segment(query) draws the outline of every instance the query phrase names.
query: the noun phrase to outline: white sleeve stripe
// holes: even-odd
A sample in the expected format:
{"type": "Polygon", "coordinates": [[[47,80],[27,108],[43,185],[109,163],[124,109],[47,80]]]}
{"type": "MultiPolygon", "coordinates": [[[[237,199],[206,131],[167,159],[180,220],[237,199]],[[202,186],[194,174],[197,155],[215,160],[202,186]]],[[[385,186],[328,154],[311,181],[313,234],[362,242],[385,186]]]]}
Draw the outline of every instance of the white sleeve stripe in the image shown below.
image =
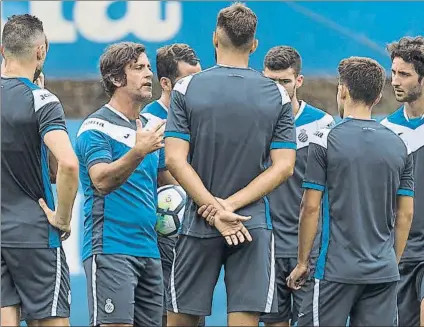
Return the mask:
{"type": "Polygon", "coordinates": [[[194,76],[190,75],[184,78],[183,78],[176,83],[174,87],[174,90],[177,91],[183,95],[185,95],[187,91],[189,85],[193,77],[194,76]]]}
{"type": "Polygon", "coordinates": [[[46,105],[50,103],[54,103],[55,102],[60,103],[60,102],[56,95],[55,95],[46,89],[38,89],[32,91],[34,100],[34,107],[35,113],[46,105]]]}
{"type": "Polygon", "coordinates": [[[332,129],[324,128],[326,129],[321,129],[314,133],[310,141],[310,143],[313,143],[321,146],[327,149],[328,137],[329,133],[331,130],[332,129]]]}
{"type": "Polygon", "coordinates": [[[283,105],[287,104],[287,103],[291,102],[291,101],[286,89],[282,86],[280,84],[276,83],[277,86],[281,96],[282,104],[283,105]]]}

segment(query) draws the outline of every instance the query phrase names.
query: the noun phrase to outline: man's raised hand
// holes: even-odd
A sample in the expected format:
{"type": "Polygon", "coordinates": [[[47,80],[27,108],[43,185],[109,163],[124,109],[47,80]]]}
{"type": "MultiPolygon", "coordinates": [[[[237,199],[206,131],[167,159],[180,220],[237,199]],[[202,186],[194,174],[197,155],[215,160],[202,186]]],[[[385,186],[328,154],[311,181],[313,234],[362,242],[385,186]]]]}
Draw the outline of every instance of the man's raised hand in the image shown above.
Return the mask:
{"type": "Polygon", "coordinates": [[[155,125],[150,128],[143,127],[141,122],[138,118],[136,121],[137,127],[136,136],[136,140],[134,148],[139,152],[140,156],[144,157],[144,156],[148,154],[156,151],[164,147],[163,139],[165,128],[166,120],[161,120],[155,125]]]}

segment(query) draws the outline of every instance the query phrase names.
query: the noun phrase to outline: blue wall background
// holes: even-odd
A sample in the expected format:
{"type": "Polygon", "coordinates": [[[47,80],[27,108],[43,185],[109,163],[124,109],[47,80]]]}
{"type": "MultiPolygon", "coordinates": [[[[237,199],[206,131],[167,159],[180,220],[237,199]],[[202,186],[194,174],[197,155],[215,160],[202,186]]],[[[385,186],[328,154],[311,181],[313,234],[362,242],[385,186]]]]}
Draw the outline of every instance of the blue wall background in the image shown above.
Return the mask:
{"type": "MultiPolygon", "coordinates": [[[[146,45],[153,64],[156,49],[160,46],[173,42],[186,42],[195,48],[206,67],[214,64],[214,53],[211,41],[217,14],[220,9],[231,2],[225,1],[197,1],[175,2],[143,1],[8,1],[2,3],[2,25],[5,18],[13,14],[29,12],[38,16],[43,20],[48,37],[51,43],[51,48],[45,69],[48,78],[97,78],[98,70],[98,59],[105,47],[111,43],[124,40],[139,41],[146,45]]],[[[368,2],[331,2],[311,1],[307,2],[261,1],[249,1],[248,5],[255,11],[259,19],[258,31],[259,49],[252,57],[252,66],[257,69],[261,68],[263,57],[270,47],[281,44],[287,44],[297,47],[303,57],[304,73],[310,75],[334,75],[338,63],[342,58],[353,55],[369,56],[379,60],[388,70],[390,63],[384,49],[386,44],[405,35],[422,35],[424,31],[424,21],[421,16],[424,11],[424,2],[386,2],[382,1],[368,2]]]]}

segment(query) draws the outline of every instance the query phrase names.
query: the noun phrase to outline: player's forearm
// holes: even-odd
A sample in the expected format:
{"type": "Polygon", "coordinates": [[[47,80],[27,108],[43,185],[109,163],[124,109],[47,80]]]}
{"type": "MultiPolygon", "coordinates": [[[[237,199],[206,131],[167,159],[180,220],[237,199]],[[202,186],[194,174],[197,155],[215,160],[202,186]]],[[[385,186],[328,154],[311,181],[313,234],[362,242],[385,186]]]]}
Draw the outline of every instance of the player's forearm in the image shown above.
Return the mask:
{"type": "Polygon", "coordinates": [[[412,222],[413,216],[413,210],[403,211],[398,209],[396,217],[395,230],[395,250],[397,262],[399,262],[405,249],[410,230],[412,222]]]}
{"type": "Polygon", "coordinates": [[[59,162],[58,167],[56,179],[57,195],[58,201],[56,213],[56,218],[58,225],[67,226],[69,225],[71,220],[72,214],[72,210],[73,206],[76,196],[78,188],[79,181],[78,174],[78,161],[76,157],[71,160],[67,160],[67,162],[59,162]]]}
{"type": "Polygon", "coordinates": [[[222,208],[222,207],[212,194],[207,190],[197,173],[187,161],[186,159],[172,159],[167,159],[166,164],[171,174],[198,206],[200,207],[204,205],[212,205],[216,208],[222,208]]]}
{"type": "Polygon", "coordinates": [[[135,170],[145,157],[141,156],[136,150],[132,149],[119,159],[111,163],[107,164],[101,164],[102,166],[92,168],[98,168],[98,171],[92,175],[90,174],[94,185],[101,195],[106,195],[118,188],[127,181],[130,176],[135,170]]]}
{"type": "Polygon", "coordinates": [[[307,265],[317,232],[318,226],[319,213],[320,207],[315,205],[311,206],[302,202],[299,223],[298,249],[298,263],[303,265],[307,265]]]}
{"type": "Polygon", "coordinates": [[[259,200],[271,192],[290,177],[293,173],[294,164],[288,162],[277,165],[272,165],[244,188],[227,198],[227,201],[234,210],[237,210],[259,200]]]}
{"type": "Polygon", "coordinates": [[[177,181],[168,170],[163,170],[165,171],[160,171],[158,175],[158,186],[171,185],[177,185],[179,184],[177,181]]]}

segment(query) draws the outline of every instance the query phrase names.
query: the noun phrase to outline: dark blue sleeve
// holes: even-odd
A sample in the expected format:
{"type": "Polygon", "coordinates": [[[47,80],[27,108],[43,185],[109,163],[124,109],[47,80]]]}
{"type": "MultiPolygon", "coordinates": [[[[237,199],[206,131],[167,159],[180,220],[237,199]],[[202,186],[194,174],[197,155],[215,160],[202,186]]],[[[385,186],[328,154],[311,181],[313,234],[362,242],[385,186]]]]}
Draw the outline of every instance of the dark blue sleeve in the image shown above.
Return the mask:
{"type": "Polygon", "coordinates": [[[284,104],[273,133],[272,141],[270,149],[297,149],[296,140],[296,133],[291,103],[287,102],[288,103],[284,104]]]}
{"type": "Polygon", "coordinates": [[[397,195],[404,196],[408,196],[413,197],[414,195],[414,180],[413,155],[409,154],[407,158],[405,166],[403,171],[402,172],[400,183],[400,186],[398,190],[397,195]]]}
{"type": "Polygon", "coordinates": [[[79,135],[76,141],[77,143],[78,152],[88,170],[94,165],[100,163],[110,163],[113,161],[112,152],[112,148],[108,136],[99,131],[95,130],[88,130],[79,135]]]}
{"type": "Polygon", "coordinates": [[[59,100],[55,95],[44,89],[42,90],[33,90],[34,102],[34,107],[38,123],[40,136],[43,138],[47,132],[54,130],[62,130],[66,131],[65,114],[62,105],[59,100]]]}
{"type": "Polygon", "coordinates": [[[327,151],[326,147],[322,144],[316,143],[311,142],[309,146],[308,152],[307,165],[304,180],[302,186],[304,188],[310,189],[314,189],[320,191],[324,191],[326,183],[327,177],[327,151]]]}
{"type": "Polygon", "coordinates": [[[184,95],[175,89],[172,93],[170,105],[166,126],[164,137],[173,137],[182,139],[190,142],[190,130],[189,121],[186,109],[184,95]]]}

